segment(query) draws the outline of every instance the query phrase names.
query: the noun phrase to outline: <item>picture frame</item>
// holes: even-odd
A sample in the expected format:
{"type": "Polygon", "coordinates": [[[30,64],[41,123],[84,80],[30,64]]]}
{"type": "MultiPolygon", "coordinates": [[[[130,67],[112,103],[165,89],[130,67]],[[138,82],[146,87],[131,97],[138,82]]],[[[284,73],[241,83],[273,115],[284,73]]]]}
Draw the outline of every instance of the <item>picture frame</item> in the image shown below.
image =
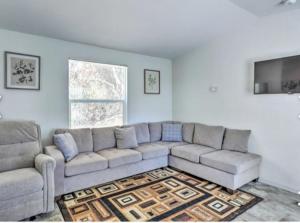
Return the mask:
{"type": "Polygon", "coordinates": [[[5,54],[5,88],[8,89],[31,90],[40,90],[40,56],[10,52],[6,51],[5,54]]]}
{"type": "Polygon", "coordinates": [[[160,94],[160,71],[156,70],[145,69],[144,72],[144,94],[160,94]]]}

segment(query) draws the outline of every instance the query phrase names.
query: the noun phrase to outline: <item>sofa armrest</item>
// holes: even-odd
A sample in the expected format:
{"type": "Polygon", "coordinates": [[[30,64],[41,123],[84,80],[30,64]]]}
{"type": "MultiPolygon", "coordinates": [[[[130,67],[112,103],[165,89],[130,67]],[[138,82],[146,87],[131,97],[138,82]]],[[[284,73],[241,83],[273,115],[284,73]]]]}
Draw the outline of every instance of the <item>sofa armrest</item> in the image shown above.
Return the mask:
{"type": "Polygon", "coordinates": [[[56,146],[52,145],[54,146],[46,146],[44,149],[45,154],[46,154],[52,157],[56,162],[56,167],[54,171],[54,176],[55,192],[55,196],[58,196],[63,194],[64,192],[64,186],[65,168],[65,160],[63,154],[58,150],[56,146]]]}
{"type": "Polygon", "coordinates": [[[55,191],[54,184],[54,171],[56,163],[54,159],[51,157],[44,154],[40,154],[36,156],[35,161],[35,167],[39,172],[42,175],[44,183],[43,192],[43,205],[44,203],[43,211],[47,213],[54,210],[54,195],[55,191]]]}

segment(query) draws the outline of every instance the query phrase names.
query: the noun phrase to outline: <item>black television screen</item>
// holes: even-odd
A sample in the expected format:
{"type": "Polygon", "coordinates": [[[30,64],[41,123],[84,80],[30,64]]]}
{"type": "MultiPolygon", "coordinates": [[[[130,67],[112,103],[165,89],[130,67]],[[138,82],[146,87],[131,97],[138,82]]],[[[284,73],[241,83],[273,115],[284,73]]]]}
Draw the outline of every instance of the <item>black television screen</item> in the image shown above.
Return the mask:
{"type": "Polygon", "coordinates": [[[276,59],[254,62],[254,94],[265,94],[294,93],[300,93],[300,55],[298,56],[294,56],[276,59]]]}

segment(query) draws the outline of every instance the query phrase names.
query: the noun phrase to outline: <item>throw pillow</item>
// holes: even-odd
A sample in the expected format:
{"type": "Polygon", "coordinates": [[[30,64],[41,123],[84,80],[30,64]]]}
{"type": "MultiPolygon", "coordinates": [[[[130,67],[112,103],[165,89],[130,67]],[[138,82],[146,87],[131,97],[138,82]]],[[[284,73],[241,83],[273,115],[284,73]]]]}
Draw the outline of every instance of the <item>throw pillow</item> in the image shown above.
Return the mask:
{"type": "Polygon", "coordinates": [[[66,133],[62,134],[58,134],[54,135],[54,143],[57,147],[63,154],[65,159],[65,161],[69,161],[73,159],[77,154],[78,156],[78,150],[77,145],[74,139],[70,133],[66,133]]]}
{"type": "Polygon", "coordinates": [[[182,124],[175,124],[167,123],[163,123],[162,126],[162,141],[173,142],[181,142],[182,140],[182,124]]]}
{"type": "Polygon", "coordinates": [[[138,147],[138,144],[135,129],[134,127],[128,127],[124,128],[116,128],[115,130],[115,134],[117,142],[117,148],[124,149],[134,148],[138,147]]]}
{"type": "Polygon", "coordinates": [[[240,152],[244,152],[244,153],[248,152],[248,145],[249,137],[251,133],[251,130],[242,130],[230,129],[226,129],[225,134],[224,140],[223,144],[222,149],[227,150],[231,150],[240,152]]]}

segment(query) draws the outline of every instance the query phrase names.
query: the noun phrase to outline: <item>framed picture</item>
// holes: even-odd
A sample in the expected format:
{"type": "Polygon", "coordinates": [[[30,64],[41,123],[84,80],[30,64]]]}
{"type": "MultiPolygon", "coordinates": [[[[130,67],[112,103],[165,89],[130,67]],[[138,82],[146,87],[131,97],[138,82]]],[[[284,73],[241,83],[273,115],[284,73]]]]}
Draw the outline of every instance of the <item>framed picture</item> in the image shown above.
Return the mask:
{"type": "Polygon", "coordinates": [[[160,71],[155,70],[151,70],[145,69],[144,72],[144,93],[147,94],[160,94],[160,71]]]}
{"type": "Polygon", "coordinates": [[[5,52],[5,88],[10,89],[36,90],[40,90],[40,57],[31,55],[22,54],[11,52],[5,52]]]}

